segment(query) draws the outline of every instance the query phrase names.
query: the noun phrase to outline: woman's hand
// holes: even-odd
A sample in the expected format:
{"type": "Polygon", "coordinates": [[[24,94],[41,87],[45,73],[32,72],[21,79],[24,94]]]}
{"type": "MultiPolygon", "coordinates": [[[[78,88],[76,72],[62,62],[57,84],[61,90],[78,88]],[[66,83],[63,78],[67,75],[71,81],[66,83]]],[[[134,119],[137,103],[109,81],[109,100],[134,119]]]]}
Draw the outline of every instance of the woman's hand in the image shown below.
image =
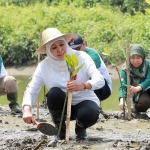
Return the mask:
{"type": "Polygon", "coordinates": [[[83,89],[84,89],[84,85],[81,83],[77,83],[74,81],[68,81],[67,86],[66,88],[67,92],[79,91],[83,89]]]}
{"type": "Polygon", "coordinates": [[[36,123],[36,121],[31,112],[31,107],[29,105],[25,105],[23,109],[24,110],[23,113],[23,117],[22,117],[24,121],[25,122],[29,124],[31,124],[31,123],[35,125],[36,123]]]}
{"type": "Polygon", "coordinates": [[[140,86],[135,86],[137,87],[133,86],[130,86],[130,94],[133,94],[138,92],[142,90],[142,87],[140,86]]]}
{"type": "Polygon", "coordinates": [[[119,108],[122,110],[125,108],[126,104],[126,102],[124,106],[123,103],[123,98],[120,98],[119,108]]]}

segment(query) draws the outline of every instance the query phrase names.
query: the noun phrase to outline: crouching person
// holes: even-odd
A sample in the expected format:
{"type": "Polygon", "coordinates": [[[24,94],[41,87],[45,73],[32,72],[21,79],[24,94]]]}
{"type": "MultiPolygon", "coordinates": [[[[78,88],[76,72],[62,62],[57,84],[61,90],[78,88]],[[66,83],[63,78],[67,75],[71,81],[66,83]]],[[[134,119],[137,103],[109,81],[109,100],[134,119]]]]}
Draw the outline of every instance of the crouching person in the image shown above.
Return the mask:
{"type": "MultiPolygon", "coordinates": [[[[54,122],[56,129],[59,129],[63,107],[64,105],[66,94],[68,92],[72,92],[71,116],[71,120],[76,120],[75,130],[76,136],[76,141],[87,140],[86,129],[96,123],[99,117],[100,110],[99,105],[100,107],[100,102],[98,98],[94,92],[95,89],[98,89],[104,86],[105,82],[103,77],[97,69],[93,61],[90,56],[85,53],[81,51],[77,51],[70,48],[67,43],[69,41],[73,38],[74,34],[62,34],[58,29],[54,28],[49,28],[44,31],[42,35],[42,39],[44,43],[36,52],[39,53],[46,53],[48,57],[39,63],[34,73],[31,81],[27,87],[24,96],[22,105],[24,110],[23,117],[24,122],[29,123],[35,124],[36,122],[31,110],[32,106],[34,103],[42,85],[45,84],[49,91],[47,94],[47,102],[48,108],[54,122]],[[77,79],[73,81],[69,81],[70,79],[70,74],[64,57],[65,53],[70,55],[75,54],[77,57],[79,62],[78,66],[84,64],[81,70],[77,74],[77,79]]],[[[66,131],[66,126],[65,122],[66,118],[65,116],[63,119],[61,131],[58,138],[65,139],[66,131]]]]}
{"type": "MultiPolygon", "coordinates": [[[[132,102],[133,107],[132,109],[133,117],[136,116],[140,115],[141,112],[147,113],[146,112],[150,107],[150,60],[148,59],[146,59],[145,52],[144,48],[139,44],[133,44],[130,48],[130,61],[129,65],[130,69],[130,95],[132,102]]],[[[119,89],[120,93],[119,94],[119,106],[122,111],[125,107],[123,101],[123,96],[126,100],[127,94],[127,72],[126,66],[123,70],[122,68],[121,76],[122,84],[119,89]]]]}
{"type": "Polygon", "coordinates": [[[20,109],[18,102],[17,104],[18,98],[18,90],[17,83],[16,79],[12,76],[10,76],[8,75],[3,63],[2,57],[0,55],[0,96],[5,95],[7,96],[8,101],[10,101],[9,106],[9,107],[11,110],[11,112],[18,113],[22,113],[21,107],[20,109]]]}

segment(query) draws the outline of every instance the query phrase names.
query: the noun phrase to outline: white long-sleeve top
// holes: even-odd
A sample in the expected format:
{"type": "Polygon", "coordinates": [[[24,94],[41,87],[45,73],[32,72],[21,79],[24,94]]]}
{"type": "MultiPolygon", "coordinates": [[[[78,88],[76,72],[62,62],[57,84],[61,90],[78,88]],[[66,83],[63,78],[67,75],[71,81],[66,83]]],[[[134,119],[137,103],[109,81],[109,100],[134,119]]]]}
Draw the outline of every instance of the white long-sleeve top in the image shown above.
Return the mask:
{"type": "Polygon", "coordinates": [[[101,57],[100,58],[100,54],[99,56],[101,63],[100,67],[98,69],[102,75],[106,80],[112,94],[112,81],[106,66],[103,61],[101,57]]]}
{"type": "Polygon", "coordinates": [[[111,92],[112,92],[112,81],[106,66],[101,57],[97,51],[91,48],[87,47],[86,46],[85,51],[93,60],[94,61],[97,68],[105,79],[109,87],[111,92]]]}
{"type": "Polygon", "coordinates": [[[1,67],[0,78],[4,77],[4,76],[8,75],[6,70],[2,62],[1,67]]]}
{"type": "MultiPolygon", "coordinates": [[[[22,106],[27,105],[31,106],[34,104],[39,92],[41,87],[45,84],[49,91],[52,87],[59,87],[62,91],[66,92],[66,85],[70,78],[70,74],[69,71],[67,71],[57,70],[52,67],[49,61],[49,59],[48,57],[39,63],[34,73],[31,81],[26,88],[26,90],[24,93],[23,101],[22,106]]],[[[89,55],[84,52],[78,51],[79,52],[75,52],[78,58],[79,63],[78,67],[83,64],[84,64],[82,68],[77,74],[77,78],[75,81],[75,82],[80,83],[88,82],[90,83],[92,87],[90,90],[80,91],[73,92],[72,99],[72,105],[75,105],[85,100],[90,100],[95,102],[98,106],[100,105],[100,101],[99,100],[94,92],[95,89],[99,89],[104,86],[105,82],[103,77],[97,69],[93,61],[89,55]]]]}

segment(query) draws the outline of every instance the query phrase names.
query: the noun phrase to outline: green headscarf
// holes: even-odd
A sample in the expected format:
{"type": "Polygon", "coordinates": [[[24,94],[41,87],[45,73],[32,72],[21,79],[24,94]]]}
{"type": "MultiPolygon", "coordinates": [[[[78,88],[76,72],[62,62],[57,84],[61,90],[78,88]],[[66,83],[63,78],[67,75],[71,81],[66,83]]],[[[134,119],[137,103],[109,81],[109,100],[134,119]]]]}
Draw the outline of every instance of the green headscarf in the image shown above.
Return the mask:
{"type": "Polygon", "coordinates": [[[2,59],[1,54],[0,57],[0,73],[1,73],[2,61],[3,63],[2,59]]]}
{"type": "Polygon", "coordinates": [[[139,44],[135,44],[131,46],[130,49],[130,57],[131,57],[135,54],[136,54],[142,57],[143,61],[141,65],[138,67],[134,67],[130,62],[130,74],[131,84],[134,86],[136,86],[144,80],[146,76],[148,69],[148,61],[149,60],[145,59],[145,51],[143,47],[139,44]]]}

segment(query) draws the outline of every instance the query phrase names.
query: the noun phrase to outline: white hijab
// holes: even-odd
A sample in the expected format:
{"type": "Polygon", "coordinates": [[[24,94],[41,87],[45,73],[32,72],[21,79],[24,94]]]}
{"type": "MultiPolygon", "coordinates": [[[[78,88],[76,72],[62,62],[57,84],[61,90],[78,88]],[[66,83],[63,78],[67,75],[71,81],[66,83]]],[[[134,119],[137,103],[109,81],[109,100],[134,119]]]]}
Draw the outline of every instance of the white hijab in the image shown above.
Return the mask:
{"type": "Polygon", "coordinates": [[[46,53],[49,59],[50,65],[51,66],[55,69],[60,71],[64,71],[68,70],[67,64],[65,60],[60,60],[53,56],[51,52],[50,53],[50,49],[53,43],[59,40],[61,40],[65,41],[65,42],[67,46],[67,52],[66,53],[70,55],[74,54],[75,52],[76,54],[76,51],[70,48],[67,43],[64,37],[60,37],[51,41],[46,44],[46,53]]]}

